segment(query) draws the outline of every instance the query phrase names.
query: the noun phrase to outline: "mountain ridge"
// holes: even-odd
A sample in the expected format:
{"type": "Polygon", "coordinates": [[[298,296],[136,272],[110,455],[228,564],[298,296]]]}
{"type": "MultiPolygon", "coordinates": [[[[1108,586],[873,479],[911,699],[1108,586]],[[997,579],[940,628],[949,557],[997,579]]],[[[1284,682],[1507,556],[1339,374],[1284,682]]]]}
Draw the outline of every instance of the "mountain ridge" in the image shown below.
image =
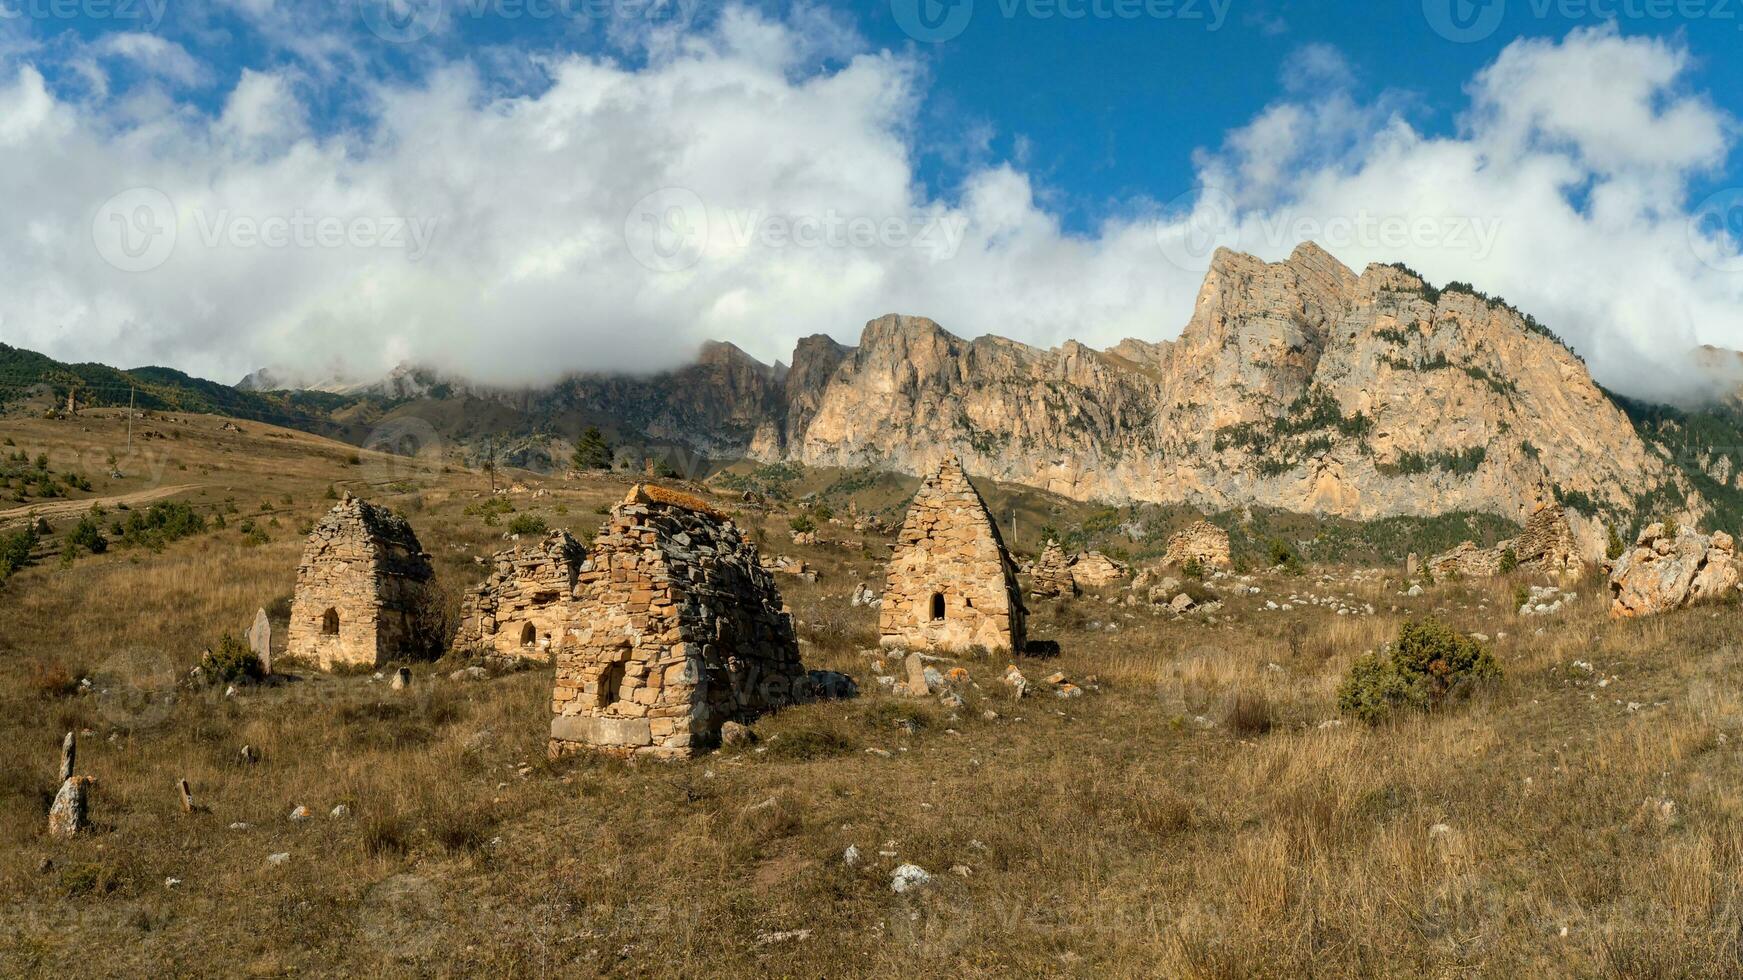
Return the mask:
{"type": "MultiPolygon", "coordinates": [[[[869,321],[853,347],[819,333],[797,342],[791,364],[764,364],[730,343],[709,342],[688,365],[648,376],[574,373],[549,386],[483,386],[410,365],[341,393],[249,391],[183,378],[191,395],[178,401],[237,414],[299,404],[340,426],[345,439],[413,417],[476,459],[485,443],[512,465],[558,469],[582,428],[599,425],[617,443],[645,451],[666,447],[711,458],[927,472],[947,455],[960,455],[973,473],[1085,500],[1188,504],[1211,512],[1252,505],[1361,520],[1473,510],[1521,520],[1542,482],[1562,496],[1586,551],[1601,551],[1609,526],[1629,523],[1643,510],[1696,522],[1718,510],[1724,521],[1743,520],[1743,437],[1726,402],[1686,409],[1633,401],[1600,388],[1577,353],[1530,316],[1461,282],[1437,288],[1401,264],[1371,264],[1358,274],[1310,241],[1278,263],[1222,249],[1213,257],[1189,320],[1174,340],[1129,339],[1102,351],[1071,340],[1047,350],[991,334],[964,340],[928,318],[891,314],[869,321]]],[[[1707,350],[1690,359],[1722,390],[1737,367],[1736,353],[1707,350]]],[[[249,375],[250,388],[275,379],[265,369],[249,375]]]]}

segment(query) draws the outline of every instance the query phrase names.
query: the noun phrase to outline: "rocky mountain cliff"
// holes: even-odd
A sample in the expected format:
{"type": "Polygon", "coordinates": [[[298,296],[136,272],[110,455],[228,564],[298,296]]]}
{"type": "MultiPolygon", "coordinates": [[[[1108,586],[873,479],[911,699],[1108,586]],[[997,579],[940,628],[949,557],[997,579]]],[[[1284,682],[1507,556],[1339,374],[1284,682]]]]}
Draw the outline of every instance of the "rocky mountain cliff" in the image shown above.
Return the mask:
{"type": "MultiPolygon", "coordinates": [[[[948,455],[960,454],[972,473],[1089,501],[1186,503],[1211,512],[1252,505],[1355,519],[1476,511],[1523,521],[1540,480],[1570,508],[1584,550],[1600,551],[1608,524],[1671,516],[1694,523],[1719,510],[1724,521],[1743,520],[1743,399],[1732,377],[1743,378],[1736,352],[1698,351],[1693,360],[1728,395],[1697,411],[1634,402],[1601,390],[1577,355],[1527,315],[1462,283],[1436,289],[1402,266],[1372,265],[1359,274],[1307,243],[1278,264],[1225,250],[1215,255],[1188,324],[1174,341],[1128,340],[1104,352],[1071,342],[1050,351],[991,336],[965,341],[925,318],[888,315],[867,324],[856,348],[818,334],[799,342],[791,366],[761,364],[730,344],[708,344],[694,364],[651,377],[577,374],[546,388],[483,387],[407,366],[370,385],[350,385],[332,416],[350,434],[412,416],[463,448],[511,436],[510,464],[558,468],[581,427],[598,424],[619,446],[676,448],[705,456],[929,473],[948,455]]],[[[256,372],[247,387],[270,386],[272,372],[256,372]]]]}
{"type": "MultiPolygon", "coordinates": [[[[1538,480],[1547,481],[1586,518],[1631,515],[1639,501],[1669,489],[1692,519],[1705,505],[1663,456],[1648,448],[1628,416],[1594,383],[1580,358],[1528,317],[1465,286],[1435,290],[1408,269],[1376,265],[1357,275],[1311,243],[1274,265],[1226,250],[1216,254],[1187,327],[1172,343],[1129,341],[1102,353],[1074,343],[1046,351],[994,337],[963,341],[926,319],[892,316],[873,321],[819,391],[815,369],[788,399],[805,401],[780,432],[760,431],[751,452],[764,459],[927,472],[946,454],[960,453],[972,472],[1084,499],[1190,503],[1213,511],[1252,504],[1359,519],[1470,510],[1523,519],[1538,480]]],[[[1603,535],[1588,519],[1582,535],[1589,548],[1603,535]]]]}

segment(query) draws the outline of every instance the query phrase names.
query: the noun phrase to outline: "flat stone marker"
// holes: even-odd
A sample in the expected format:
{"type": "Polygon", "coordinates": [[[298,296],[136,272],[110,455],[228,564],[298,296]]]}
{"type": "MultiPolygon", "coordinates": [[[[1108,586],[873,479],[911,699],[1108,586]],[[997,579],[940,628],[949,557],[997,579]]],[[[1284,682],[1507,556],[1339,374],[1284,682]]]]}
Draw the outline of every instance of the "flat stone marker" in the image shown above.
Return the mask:
{"type": "Polygon", "coordinates": [[[265,673],[271,674],[271,625],[266,611],[262,608],[257,611],[257,615],[247,635],[250,648],[259,659],[265,673]]]}

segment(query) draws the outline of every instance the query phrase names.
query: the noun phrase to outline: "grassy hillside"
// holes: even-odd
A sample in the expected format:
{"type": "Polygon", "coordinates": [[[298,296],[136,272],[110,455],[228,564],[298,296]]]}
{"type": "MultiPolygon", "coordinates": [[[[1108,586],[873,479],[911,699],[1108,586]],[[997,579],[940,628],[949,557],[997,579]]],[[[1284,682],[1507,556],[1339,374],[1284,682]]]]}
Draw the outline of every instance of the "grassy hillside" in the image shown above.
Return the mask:
{"type": "MultiPolygon", "coordinates": [[[[374,678],[312,675],[282,686],[186,687],[199,653],[268,608],[281,639],[304,530],[345,489],[387,504],[409,517],[451,597],[484,575],[479,565],[518,516],[589,533],[628,481],[608,474],[570,482],[514,473],[530,492],[490,498],[482,474],[438,464],[420,468],[303,433],[192,415],[152,421],[159,480],[92,488],[93,499],[162,488],[199,520],[162,535],[112,533],[149,507],[105,505],[101,554],[72,547],[72,516],[57,517],[28,565],[0,588],[0,737],[13,749],[0,779],[0,956],[6,974],[805,976],[1733,976],[1743,918],[1743,683],[1743,616],[1734,605],[1612,624],[1593,581],[1559,618],[1521,618],[1512,611],[1523,579],[1444,583],[1407,598],[1395,573],[1333,565],[1193,583],[1221,609],[1177,618],[1118,588],[1066,602],[1034,602],[1032,634],[1060,644],[1057,658],[1015,660],[1042,694],[1019,701],[1001,681],[1006,659],[966,659],[961,707],[888,694],[875,678],[897,666],[875,649],[877,611],[846,601],[857,582],[881,582],[888,538],[824,520],[820,546],[793,546],[787,526],[823,501],[899,507],[903,481],[851,473],[798,473],[791,498],[754,508],[723,488],[720,499],[770,552],[800,557],[822,572],[818,583],[781,578],[810,665],[857,676],[862,698],[793,709],[757,722],[761,745],[668,765],[544,757],[552,673],[545,665],[454,681],[463,659],[414,664],[412,689],[395,693],[374,678]],[[1336,689],[1355,659],[1429,614],[1489,637],[1506,679],[1449,710],[1370,728],[1338,716],[1336,689]],[[43,816],[63,733],[79,732],[79,771],[96,777],[93,833],[66,843],[46,838],[43,816]],[[896,895],[891,873],[906,862],[931,872],[930,887],[896,895]],[[1061,701],[1041,681],[1058,670],[1086,691],[1061,701]],[[189,779],[199,810],[182,813],[174,785],[189,779]]],[[[29,457],[102,458],[125,438],[119,413],[92,412],[77,422],[0,419],[0,435],[29,457]]],[[[1017,502],[1018,520],[1105,542],[1096,511],[1034,496],[1017,502]]],[[[1330,533],[1255,513],[1254,525],[1308,542],[1330,533]]],[[[1001,512],[1019,493],[983,486],[1001,512]]]]}

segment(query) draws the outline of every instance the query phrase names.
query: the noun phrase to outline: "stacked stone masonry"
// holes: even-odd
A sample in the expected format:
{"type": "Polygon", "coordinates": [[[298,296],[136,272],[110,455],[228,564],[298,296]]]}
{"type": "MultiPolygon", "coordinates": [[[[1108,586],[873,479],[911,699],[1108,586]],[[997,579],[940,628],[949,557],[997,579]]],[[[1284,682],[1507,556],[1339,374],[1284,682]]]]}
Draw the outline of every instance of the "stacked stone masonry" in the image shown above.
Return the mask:
{"type": "Polygon", "coordinates": [[[935,651],[962,651],[977,647],[995,651],[1020,652],[1025,644],[1025,611],[1010,556],[981,496],[967,479],[959,459],[952,457],[920,485],[896,539],[880,611],[880,644],[888,648],[935,651]]]}
{"type": "Polygon", "coordinates": [[[612,512],[580,565],[568,636],[558,645],[550,749],[553,756],[588,748],[622,756],[681,758],[718,746],[723,724],[745,721],[798,700],[806,682],[792,622],[773,579],[739,529],[700,499],[639,485],[612,512]]]}
{"type": "Polygon", "coordinates": [[[436,617],[429,590],[434,571],[408,521],[386,509],[347,495],[318,522],[309,536],[298,572],[288,632],[288,654],[314,663],[324,670],[340,666],[378,667],[392,660],[426,658],[440,651],[435,626],[436,617]]]}
{"type": "Polygon", "coordinates": [[[1231,563],[1230,539],[1227,531],[1202,519],[1175,534],[1169,540],[1164,560],[1166,564],[1182,566],[1195,559],[1203,566],[1228,567],[1231,563]]]}
{"type": "Polygon", "coordinates": [[[1071,573],[1070,563],[1058,542],[1050,539],[1030,571],[1031,583],[1030,594],[1037,598],[1051,598],[1070,597],[1077,594],[1077,587],[1071,573]]]}
{"type": "Polygon", "coordinates": [[[534,544],[522,545],[495,554],[490,577],[463,596],[460,627],[454,644],[457,649],[486,650],[503,655],[544,658],[562,641],[573,618],[571,607],[585,548],[566,531],[558,530],[534,544]]]}

